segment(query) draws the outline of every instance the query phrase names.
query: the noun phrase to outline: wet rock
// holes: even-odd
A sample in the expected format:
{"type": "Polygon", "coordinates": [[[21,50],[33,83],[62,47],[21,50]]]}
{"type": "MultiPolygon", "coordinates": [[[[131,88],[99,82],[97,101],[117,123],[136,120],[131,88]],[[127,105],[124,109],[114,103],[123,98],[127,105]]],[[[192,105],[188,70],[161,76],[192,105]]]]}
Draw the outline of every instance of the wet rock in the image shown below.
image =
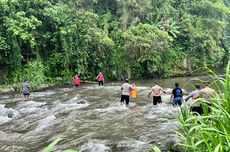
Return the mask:
{"type": "Polygon", "coordinates": [[[77,104],[85,104],[87,103],[83,100],[79,101],[78,100],[77,104]]]}
{"type": "Polygon", "coordinates": [[[185,151],[182,146],[178,145],[177,145],[179,141],[175,139],[173,139],[169,140],[166,144],[166,147],[167,151],[174,152],[184,152],[185,151]]]}
{"type": "Polygon", "coordinates": [[[13,116],[14,114],[10,112],[10,113],[7,114],[8,118],[13,118],[13,116]]]}
{"type": "Polygon", "coordinates": [[[82,152],[111,152],[111,149],[110,148],[106,146],[107,142],[108,141],[102,140],[103,141],[99,140],[93,139],[95,140],[90,140],[90,141],[82,145],[79,151],[82,152]]]}

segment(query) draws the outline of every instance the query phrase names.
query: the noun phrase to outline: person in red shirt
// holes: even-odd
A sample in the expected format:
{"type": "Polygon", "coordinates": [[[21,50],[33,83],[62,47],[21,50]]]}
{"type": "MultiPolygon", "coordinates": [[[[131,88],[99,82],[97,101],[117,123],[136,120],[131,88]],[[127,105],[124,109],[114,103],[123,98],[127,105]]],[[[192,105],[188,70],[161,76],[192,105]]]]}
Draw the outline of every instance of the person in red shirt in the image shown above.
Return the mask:
{"type": "Polygon", "coordinates": [[[79,86],[80,84],[80,77],[79,79],[78,75],[75,75],[73,78],[73,83],[75,87],[79,86]]]}
{"type": "Polygon", "coordinates": [[[103,87],[104,81],[104,77],[102,73],[100,72],[96,78],[99,84],[99,86],[102,85],[103,87]]]}

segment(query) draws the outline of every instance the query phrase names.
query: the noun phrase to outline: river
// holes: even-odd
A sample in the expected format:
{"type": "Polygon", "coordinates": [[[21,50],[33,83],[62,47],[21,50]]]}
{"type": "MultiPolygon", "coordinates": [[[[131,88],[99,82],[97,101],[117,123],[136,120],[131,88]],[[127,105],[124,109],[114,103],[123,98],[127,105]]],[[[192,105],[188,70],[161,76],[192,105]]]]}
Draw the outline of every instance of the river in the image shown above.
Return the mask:
{"type": "Polygon", "coordinates": [[[135,101],[131,101],[129,108],[120,104],[120,87],[123,82],[105,82],[105,86],[100,87],[96,84],[84,84],[77,88],[70,86],[65,86],[32,93],[32,99],[27,100],[18,94],[4,95],[0,96],[0,152],[35,152],[40,151],[51,142],[59,137],[66,137],[70,139],[59,144],[55,147],[54,151],[60,152],[69,148],[77,150],[81,152],[142,152],[150,145],[158,145],[161,149],[165,150],[176,142],[175,132],[179,126],[179,122],[175,119],[181,109],[175,108],[169,103],[170,94],[175,82],[179,82],[182,88],[188,91],[192,90],[192,83],[195,83],[196,78],[174,78],[172,79],[146,80],[134,81],[139,89],[138,97],[135,101]],[[148,98],[147,96],[154,81],[158,81],[161,86],[168,92],[162,95],[163,104],[155,106],[152,105],[152,98],[148,98]]]}

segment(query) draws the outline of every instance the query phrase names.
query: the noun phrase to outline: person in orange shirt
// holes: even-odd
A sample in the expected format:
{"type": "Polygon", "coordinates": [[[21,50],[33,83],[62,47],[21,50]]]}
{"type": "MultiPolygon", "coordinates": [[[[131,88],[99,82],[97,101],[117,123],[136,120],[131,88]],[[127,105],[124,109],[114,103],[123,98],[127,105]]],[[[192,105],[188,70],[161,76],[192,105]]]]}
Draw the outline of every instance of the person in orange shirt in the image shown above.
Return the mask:
{"type": "Polygon", "coordinates": [[[136,87],[135,83],[133,83],[130,89],[131,98],[136,99],[138,91],[137,87],[136,87]]]}

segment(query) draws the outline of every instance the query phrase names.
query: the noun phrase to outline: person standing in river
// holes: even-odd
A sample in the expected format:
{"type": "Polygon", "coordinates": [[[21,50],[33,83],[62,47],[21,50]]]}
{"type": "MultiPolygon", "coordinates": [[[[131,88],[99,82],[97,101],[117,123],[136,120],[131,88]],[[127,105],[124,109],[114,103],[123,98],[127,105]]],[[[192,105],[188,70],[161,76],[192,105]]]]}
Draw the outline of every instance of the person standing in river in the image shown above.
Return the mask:
{"type": "Polygon", "coordinates": [[[24,96],[25,97],[28,99],[30,99],[30,95],[31,91],[30,86],[28,80],[25,80],[23,84],[22,85],[22,93],[24,96]]]}
{"type": "Polygon", "coordinates": [[[129,82],[128,79],[126,79],[124,84],[122,84],[121,91],[122,89],[121,97],[121,101],[120,101],[122,105],[124,102],[124,100],[127,107],[129,105],[130,97],[130,89],[133,87],[127,82],[129,82]]]}
{"type": "Polygon", "coordinates": [[[103,87],[104,81],[104,77],[102,73],[100,72],[96,78],[99,84],[100,87],[102,85],[103,87]]]}
{"type": "Polygon", "coordinates": [[[73,85],[76,87],[80,85],[80,77],[79,79],[78,75],[75,75],[73,78],[73,85]]]}
{"type": "Polygon", "coordinates": [[[166,93],[163,89],[163,88],[159,86],[157,82],[154,82],[154,85],[148,95],[149,98],[151,94],[153,97],[153,105],[157,105],[158,103],[162,103],[161,94],[162,92],[166,93]]]}
{"type": "Polygon", "coordinates": [[[211,108],[212,104],[210,99],[213,97],[215,97],[216,93],[215,90],[211,89],[209,85],[210,84],[209,82],[205,82],[204,84],[204,88],[200,90],[201,96],[202,98],[206,100],[206,102],[204,102],[203,106],[203,110],[205,113],[206,109],[209,114],[211,112],[211,108]]]}
{"type": "Polygon", "coordinates": [[[216,96],[215,95],[215,91],[214,90],[210,88],[209,83],[210,82],[205,82],[204,84],[204,88],[200,90],[200,92],[203,98],[207,99],[208,100],[212,97],[216,96]]]}
{"type": "Polygon", "coordinates": [[[131,97],[132,99],[136,99],[137,97],[138,89],[136,85],[134,84],[136,83],[133,83],[130,90],[131,97]]]}
{"type": "Polygon", "coordinates": [[[195,86],[196,90],[192,91],[185,99],[186,103],[190,98],[195,99],[196,99],[200,98],[201,94],[200,85],[199,84],[195,84],[195,86]]]}
{"type": "MultiPolygon", "coordinates": [[[[194,101],[195,100],[201,97],[201,95],[200,84],[195,84],[195,88],[197,88],[189,94],[185,99],[186,103],[191,97],[194,101]]],[[[191,105],[190,109],[191,109],[192,112],[196,112],[200,114],[201,115],[202,114],[202,110],[201,106],[197,101],[195,104],[191,105]]]]}
{"type": "Polygon", "coordinates": [[[179,83],[176,82],[175,84],[175,88],[172,90],[172,94],[170,100],[171,102],[172,100],[173,105],[177,105],[181,106],[182,104],[182,102],[183,98],[182,100],[183,94],[182,90],[183,89],[179,88],[179,83]]]}

